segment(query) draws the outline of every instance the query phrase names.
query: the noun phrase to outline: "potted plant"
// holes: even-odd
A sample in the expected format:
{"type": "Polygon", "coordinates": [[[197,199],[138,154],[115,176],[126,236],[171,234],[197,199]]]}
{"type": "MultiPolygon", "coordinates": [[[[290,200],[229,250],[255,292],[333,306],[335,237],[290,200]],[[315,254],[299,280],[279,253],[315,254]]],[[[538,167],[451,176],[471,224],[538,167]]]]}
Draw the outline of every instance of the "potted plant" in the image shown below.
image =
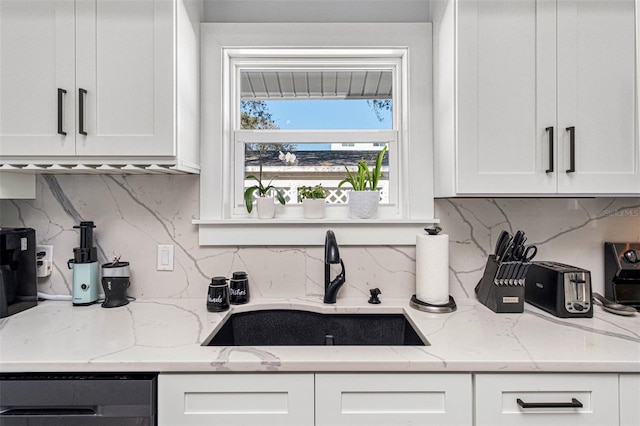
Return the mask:
{"type": "Polygon", "coordinates": [[[321,184],[318,184],[313,187],[309,186],[302,186],[298,187],[298,201],[302,203],[304,218],[317,219],[324,218],[325,212],[325,199],[327,195],[325,188],[323,188],[321,184]]]}
{"type": "Polygon", "coordinates": [[[387,145],[376,156],[375,165],[370,169],[366,161],[362,158],[357,165],[357,169],[354,174],[345,166],[347,177],[338,184],[338,189],[347,182],[354,189],[348,192],[348,196],[349,216],[353,218],[362,218],[367,219],[372,218],[376,218],[378,214],[378,208],[380,200],[380,192],[378,188],[379,179],[383,176],[381,171],[383,158],[387,150],[387,145]]]}
{"type": "Polygon", "coordinates": [[[277,188],[271,184],[274,178],[271,179],[267,185],[264,185],[262,181],[262,158],[260,158],[259,177],[252,175],[248,175],[246,179],[253,179],[258,183],[245,189],[244,194],[244,200],[248,212],[251,213],[253,208],[253,198],[256,191],[258,192],[258,197],[256,201],[258,217],[261,219],[273,218],[275,214],[275,205],[272,194],[275,194],[276,198],[281,205],[285,205],[286,201],[282,192],[281,189],[277,188]]]}

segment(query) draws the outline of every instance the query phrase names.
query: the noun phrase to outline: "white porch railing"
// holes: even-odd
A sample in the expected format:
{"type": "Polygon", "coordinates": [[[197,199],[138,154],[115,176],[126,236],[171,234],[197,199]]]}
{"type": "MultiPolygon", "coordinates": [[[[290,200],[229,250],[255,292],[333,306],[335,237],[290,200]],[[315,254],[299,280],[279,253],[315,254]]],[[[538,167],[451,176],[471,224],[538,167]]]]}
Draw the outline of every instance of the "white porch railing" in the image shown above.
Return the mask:
{"type": "MultiPolygon", "coordinates": [[[[276,179],[271,184],[283,191],[285,199],[288,204],[293,204],[298,203],[298,193],[297,188],[300,186],[313,186],[320,184],[326,189],[328,194],[326,199],[329,204],[347,204],[347,193],[351,188],[348,184],[338,189],[338,184],[341,180],[296,180],[276,179]]],[[[381,204],[389,203],[389,192],[388,181],[379,181],[379,188],[381,191],[381,204]]],[[[256,182],[252,180],[245,180],[245,188],[255,184],[256,182]]]]}

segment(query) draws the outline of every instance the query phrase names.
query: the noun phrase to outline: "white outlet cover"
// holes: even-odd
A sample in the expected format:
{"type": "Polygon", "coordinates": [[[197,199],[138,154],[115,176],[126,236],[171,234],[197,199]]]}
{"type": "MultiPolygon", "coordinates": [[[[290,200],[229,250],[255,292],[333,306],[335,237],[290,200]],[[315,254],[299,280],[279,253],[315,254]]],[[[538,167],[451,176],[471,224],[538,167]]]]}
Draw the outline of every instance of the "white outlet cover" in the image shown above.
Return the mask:
{"type": "Polygon", "coordinates": [[[157,251],[157,271],[174,271],[174,245],[165,245],[159,244],[157,251]]]}
{"type": "Polygon", "coordinates": [[[52,272],[53,256],[53,245],[36,245],[36,253],[44,253],[44,255],[37,259],[38,264],[37,267],[37,277],[41,278],[50,276],[52,272]]]}

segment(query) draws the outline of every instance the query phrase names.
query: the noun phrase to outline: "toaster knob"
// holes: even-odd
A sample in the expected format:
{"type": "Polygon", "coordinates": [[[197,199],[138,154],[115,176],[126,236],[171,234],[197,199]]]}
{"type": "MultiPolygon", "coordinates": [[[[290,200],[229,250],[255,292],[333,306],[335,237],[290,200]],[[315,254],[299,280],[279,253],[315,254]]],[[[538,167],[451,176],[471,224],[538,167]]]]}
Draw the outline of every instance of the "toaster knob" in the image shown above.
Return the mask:
{"type": "Polygon", "coordinates": [[[575,303],[574,302],[573,307],[576,311],[580,311],[579,312],[584,310],[584,306],[578,303],[575,303]]]}
{"type": "Polygon", "coordinates": [[[634,264],[635,263],[639,263],[640,261],[640,256],[639,256],[637,251],[635,250],[631,249],[624,252],[623,256],[626,262],[634,264]]]}

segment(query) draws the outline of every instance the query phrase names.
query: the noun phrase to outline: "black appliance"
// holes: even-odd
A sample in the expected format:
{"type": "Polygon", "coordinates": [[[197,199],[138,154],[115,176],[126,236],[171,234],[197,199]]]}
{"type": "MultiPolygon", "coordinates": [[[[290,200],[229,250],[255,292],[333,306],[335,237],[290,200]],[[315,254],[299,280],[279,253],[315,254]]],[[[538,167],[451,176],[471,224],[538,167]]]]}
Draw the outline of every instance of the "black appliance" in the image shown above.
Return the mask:
{"type": "Polygon", "coordinates": [[[533,261],[528,270],[525,282],[525,301],[560,318],[586,317],[593,318],[592,290],[590,271],[577,267],[556,262],[546,261],[533,261]]]}
{"type": "Polygon", "coordinates": [[[153,373],[19,373],[11,374],[0,374],[0,426],[21,426],[25,425],[54,426],[155,426],[157,422],[157,374],[153,373]]]}
{"type": "Polygon", "coordinates": [[[604,247],[605,273],[605,296],[609,299],[621,304],[633,307],[640,312],[640,243],[615,243],[605,242],[604,247]]]}
{"type": "Polygon", "coordinates": [[[112,308],[127,305],[129,302],[126,292],[130,285],[130,275],[129,262],[122,262],[117,259],[112,262],[108,263],[102,265],[102,284],[104,291],[105,299],[101,306],[105,308],[112,308]]]}
{"type": "Polygon", "coordinates": [[[0,319],[37,305],[37,277],[36,254],[36,241],[35,230],[30,228],[0,228],[0,319]]]}

